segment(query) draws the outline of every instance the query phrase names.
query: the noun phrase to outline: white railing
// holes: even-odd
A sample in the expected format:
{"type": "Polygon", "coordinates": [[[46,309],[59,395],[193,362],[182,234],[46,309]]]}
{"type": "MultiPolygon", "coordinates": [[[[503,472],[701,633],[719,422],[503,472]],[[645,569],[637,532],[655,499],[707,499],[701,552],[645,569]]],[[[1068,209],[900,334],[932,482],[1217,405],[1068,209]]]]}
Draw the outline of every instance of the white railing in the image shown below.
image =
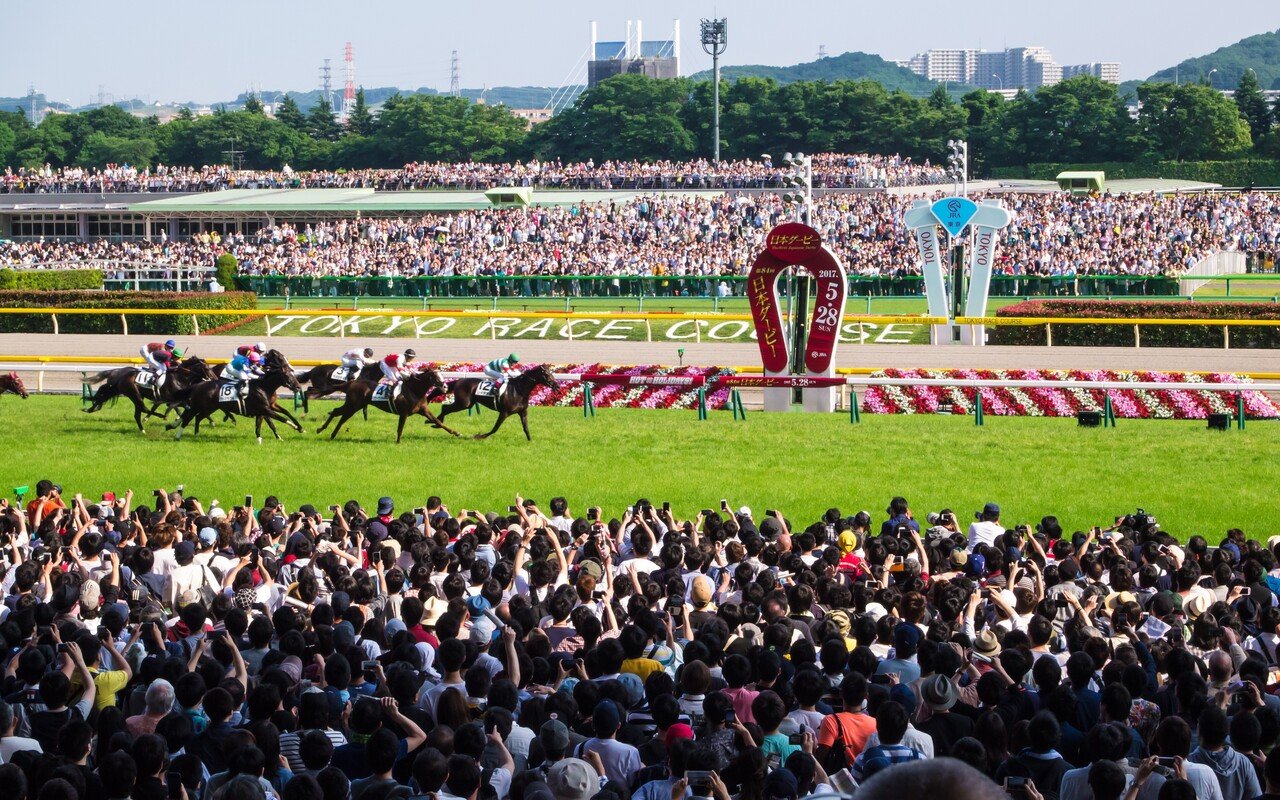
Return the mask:
{"type": "Polygon", "coordinates": [[[1209,282],[1208,278],[1223,275],[1245,274],[1247,267],[1247,253],[1235,251],[1224,251],[1212,254],[1202,259],[1183,273],[1179,280],[1180,292],[1183,296],[1191,296],[1197,290],[1209,282]]]}

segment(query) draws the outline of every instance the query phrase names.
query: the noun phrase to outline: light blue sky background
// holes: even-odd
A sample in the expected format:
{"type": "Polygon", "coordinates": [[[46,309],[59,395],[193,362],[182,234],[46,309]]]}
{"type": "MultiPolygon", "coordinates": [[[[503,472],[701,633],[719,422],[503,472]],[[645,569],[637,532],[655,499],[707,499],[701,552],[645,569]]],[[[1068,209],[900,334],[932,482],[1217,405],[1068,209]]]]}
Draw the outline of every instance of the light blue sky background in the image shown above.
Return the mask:
{"type": "Polygon", "coordinates": [[[601,40],[622,39],[627,19],[643,19],[645,39],[667,38],[674,17],[682,20],[682,72],[688,74],[710,66],[696,41],[698,17],[720,15],[730,19],[730,45],[724,63],[790,64],[813,59],[822,44],[830,55],[858,49],[896,60],[928,48],[1042,45],[1051,49],[1060,64],[1120,60],[1124,79],[1140,78],[1179,61],[1280,26],[1280,5],[1274,0],[1162,0],[1071,0],[1065,3],[1028,0],[869,2],[862,0],[795,0],[785,3],[698,0],[633,2],[569,0],[346,0],[117,0],[3,0],[0,4],[4,43],[0,48],[0,96],[23,95],[31,83],[54,100],[83,104],[96,97],[100,84],[109,95],[163,101],[226,101],[247,88],[305,90],[317,87],[321,60],[332,58],[335,85],[341,87],[343,43],[354,43],[358,85],[448,88],[450,50],[460,52],[462,87],[561,84],[588,47],[589,20],[598,20],[601,40]]]}

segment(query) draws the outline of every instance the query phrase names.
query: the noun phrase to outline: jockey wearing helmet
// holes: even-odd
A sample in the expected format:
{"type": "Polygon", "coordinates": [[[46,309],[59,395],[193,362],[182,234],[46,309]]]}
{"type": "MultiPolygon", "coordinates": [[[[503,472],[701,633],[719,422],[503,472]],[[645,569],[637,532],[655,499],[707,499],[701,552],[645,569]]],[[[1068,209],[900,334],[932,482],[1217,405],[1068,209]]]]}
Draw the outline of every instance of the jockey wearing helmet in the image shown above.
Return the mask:
{"type": "Polygon", "coordinates": [[[181,357],[181,351],[177,348],[175,340],[170,339],[163,343],[148,343],[141,348],[140,353],[146,363],[144,368],[159,376],[165,373],[168,365],[177,358],[181,357]]]}
{"type": "Polygon", "coordinates": [[[416,357],[416,352],[412,349],[407,349],[403,354],[395,353],[389,354],[379,363],[384,376],[381,383],[395,384],[412,374],[415,370],[410,366],[416,357]]]}
{"type": "Polygon", "coordinates": [[[249,381],[262,377],[262,357],[251,348],[247,354],[237,354],[226,366],[222,372],[220,377],[237,385],[242,396],[248,393],[249,381]]]}
{"type": "Polygon", "coordinates": [[[518,375],[519,371],[516,366],[519,362],[518,356],[512,352],[509,356],[492,360],[485,365],[484,370],[485,375],[492,379],[497,393],[501,393],[508,377],[518,375]]]}
{"type": "Polygon", "coordinates": [[[266,353],[266,347],[265,343],[259,342],[252,345],[244,345],[237,347],[236,354],[242,356],[247,356],[252,352],[257,354],[260,356],[266,353]]]}
{"type": "Polygon", "coordinates": [[[374,350],[370,347],[354,348],[345,352],[341,358],[341,369],[346,370],[349,378],[355,378],[364,367],[379,362],[374,357],[374,350]]]}

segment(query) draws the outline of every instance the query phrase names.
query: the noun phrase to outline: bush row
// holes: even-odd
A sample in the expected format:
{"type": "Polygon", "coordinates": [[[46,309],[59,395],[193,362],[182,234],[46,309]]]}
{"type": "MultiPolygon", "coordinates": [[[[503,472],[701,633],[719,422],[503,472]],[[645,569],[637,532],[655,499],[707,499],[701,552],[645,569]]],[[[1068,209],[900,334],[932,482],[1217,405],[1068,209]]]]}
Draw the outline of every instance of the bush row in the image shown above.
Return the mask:
{"type": "MultiPolygon", "coordinates": [[[[1280,320],[1280,304],[1257,303],[1162,301],[1036,300],[1004,307],[995,313],[999,317],[1173,319],[1235,320],[1280,320]]],[[[1222,326],[1144,325],[1139,332],[1142,347],[1180,347],[1221,348],[1224,343],[1222,326]]],[[[1072,325],[1057,325],[1053,329],[1053,344],[1065,346],[1134,346],[1135,333],[1132,325],[1072,325]]],[[[1233,348],[1258,349],[1280,348],[1280,327],[1228,326],[1229,346],[1233,348]]],[[[1046,325],[990,327],[988,341],[992,344],[1025,345],[1046,345],[1048,337],[1046,325]]]]}
{"type": "Polygon", "coordinates": [[[103,272],[98,269],[68,270],[26,270],[0,269],[0,290],[70,290],[101,289],[103,285],[103,272]]]}
{"type": "MultiPolygon", "coordinates": [[[[19,291],[0,291],[0,308],[29,308],[146,309],[179,308],[202,309],[257,309],[257,296],[249,292],[197,293],[159,292],[19,291]]],[[[131,334],[189,335],[195,332],[192,316],[185,315],[164,316],[134,315],[128,317],[128,329],[131,334]]],[[[119,315],[105,314],[101,315],[59,315],[59,331],[65,333],[122,333],[119,315]]],[[[0,332],[53,332],[51,317],[46,314],[0,314],[0,332]]],[[[196,315],[201,332],[244,318],[236,316],[196,315]]]]}
{"type": "Polygon", "coordinates": [[[1145,161],[1084,164],[1037,163],[1021,166],[996,168],[992,170],[992,178],[1026,178],[1042,180],[1054,180],[1059,173],[1070,170],[1089,171],[1104,171],[1108,179],[1162,178],[1215,183],[1230,187],[1257,186],[1280,186],[1280,161],[1263,159],[1243,159],[1230,161],[1145,161]]]}

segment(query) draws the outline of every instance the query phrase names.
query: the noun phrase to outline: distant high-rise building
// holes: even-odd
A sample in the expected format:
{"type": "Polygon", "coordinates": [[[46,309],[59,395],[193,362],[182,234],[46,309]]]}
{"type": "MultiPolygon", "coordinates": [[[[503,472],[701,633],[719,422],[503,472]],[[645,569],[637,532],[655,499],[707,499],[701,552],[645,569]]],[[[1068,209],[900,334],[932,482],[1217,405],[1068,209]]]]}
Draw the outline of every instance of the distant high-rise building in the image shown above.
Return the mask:
{"type": "Polygon", "coordinates": [[[1114,62],[1101,62],[1064,67],[1056,63],[1047,48],[1033,46],[1013,48],[993,52],[971,49],[933,49],[916,55],[898,64],[923,77],[936,82],[961,83],[992,90],[1036,89],[1053,85],[1068,77],[1087,73],[1108,82],[1119,83],[1119,64],[1114,62]]]}
{"type": "Polygon", "coordinates": [[[602,42],[598,40],[596,22],[591,22],[591,46],[587,74],[587,88],[593,87],[602,81],[619,74],[640,74],[654,78],[674,78],[679,76],[679,54],[680,40],[679,19],[673,22],[672,38],[665,40],[642,40],[642,22],[627,20],[626,40],[602,42]]]}

